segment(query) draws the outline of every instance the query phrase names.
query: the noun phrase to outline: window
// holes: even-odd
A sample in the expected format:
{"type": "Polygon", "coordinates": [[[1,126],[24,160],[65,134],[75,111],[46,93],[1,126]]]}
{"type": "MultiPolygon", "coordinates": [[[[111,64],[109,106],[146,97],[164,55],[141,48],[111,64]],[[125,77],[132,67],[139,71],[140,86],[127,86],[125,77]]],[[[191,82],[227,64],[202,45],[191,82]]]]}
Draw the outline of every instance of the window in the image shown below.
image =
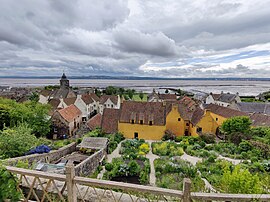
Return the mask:
{"type": "Polygon", "coordinates": [[[149,125],[153,125],[153,122],[151,121],[149,121],[149,125]]]}
{"type": "Polygon", "coordinates": [[[202,128],[200,127],[198,127],[197,130],[198,133],[202,132],[202,128]]]}
{"type": "Polygon", "coordinates": [[[114,107],[112,103],[111,108],[113,108],[114,107]]]}
{"type": "Polygon", "coordinates": [[[181,118],[178,118],[178,121],[181,121],[181,118]]]}
{"type": "Polygon", "coordinates": [[[131,122],[133,125],[135,123],[134,119],[132,119],[131,122]]]}
{"type": "Polygon", "coordinates": [[[137,139],[138,139],[138,132],[134,132],[134,138],[137,139]]]}
{"type": "Polygon", "coordinates": [[[186,123],[186,126],[189,126],[189,123],[186,123]]]}
{"type": "Polygon", "coordinates": [[[95,107],[96,107],[95,103],[94,106],[95,107]]]}
{"type": "Polygon", "coordinates": [[[140,120],[140,124],[143,124],[143,120],[140,120]]]}
{"type": "Polygon", "coordinates": [[[216,118],[216,121],[218,121],[218,118],[216,118]]]}

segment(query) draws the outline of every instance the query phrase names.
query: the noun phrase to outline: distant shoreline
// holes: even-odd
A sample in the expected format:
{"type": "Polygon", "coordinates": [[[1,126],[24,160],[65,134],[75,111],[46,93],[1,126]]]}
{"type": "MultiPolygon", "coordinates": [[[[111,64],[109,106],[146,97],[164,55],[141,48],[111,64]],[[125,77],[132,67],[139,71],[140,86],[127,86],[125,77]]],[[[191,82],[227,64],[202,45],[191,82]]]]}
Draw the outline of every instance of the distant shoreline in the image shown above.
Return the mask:
{"type": "MultiPolygon", "coordinates": [[[[224,78],[176,78],[178,77],[173,78],[169,78],[151,77],[142,77],[122,76],[76,76],[70,76],[67,78],[72,79],[80,79],[85,80],[89,79],[104,80],[200,80],[204,81],[202,80],[208,81],[206,80],[213,81],[215,80],[220,81],[270,81],[270,78],[237,78],[239,77],[231,78],[232,77],[224,78]]],[[[0,76],[0,79],[58,79],[61,77],[53,76],[42,76],[38,77],[30,76],[0,76]]]]}

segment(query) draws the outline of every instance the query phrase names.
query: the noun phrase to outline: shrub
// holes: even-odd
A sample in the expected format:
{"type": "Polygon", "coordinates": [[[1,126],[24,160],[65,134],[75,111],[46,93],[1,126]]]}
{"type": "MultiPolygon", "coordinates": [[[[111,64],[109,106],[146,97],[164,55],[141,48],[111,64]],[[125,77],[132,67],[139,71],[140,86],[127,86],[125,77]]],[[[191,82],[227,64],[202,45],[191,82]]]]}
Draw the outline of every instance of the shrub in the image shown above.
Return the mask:
{"type": "Polygon", "coordinates": [[[9,199],[12,201],[19,201],[21,197],[21,193],[20,192],[17,188],[18,183],[18,179],[12,174],[8,171],[4,167],[0,166],[0,201],[5,201],[5,199],[9,199]]]}
{"type": "Polygon", "coordinates": [[[215,138],[216,138],[214,134],[206,133],[204,133],[199,136],[201,140],[208,144],[215,143],[215,138]]]}
{"type": "Polygon", "coordinates": [[[113,164],[109,163],[107,163],[105,164],[105,168],[107,171],[111,171],[113,168],[113,164]]]}
{"type": "Polygon", "coordinates": [[[146,154],[150,151],[149,144],[145,143],[144,143],[140,145],[139,148],[139,153],[140,151],[143,152],[145,154],[146,154]]]}
{"type": "Polygon", "coordinates": [[[172,131],[168,130],[166,130],[164,135],[162,139],[162,140],[166,141],[167,140],[175,140],[176,136],[172,131]]]}

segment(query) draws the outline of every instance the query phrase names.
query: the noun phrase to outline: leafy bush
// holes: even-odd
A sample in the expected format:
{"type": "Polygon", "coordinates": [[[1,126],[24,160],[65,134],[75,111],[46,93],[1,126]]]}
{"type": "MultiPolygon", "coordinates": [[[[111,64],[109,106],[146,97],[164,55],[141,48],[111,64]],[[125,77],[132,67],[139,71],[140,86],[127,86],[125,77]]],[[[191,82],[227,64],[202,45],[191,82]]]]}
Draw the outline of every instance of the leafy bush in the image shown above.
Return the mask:
{"type": "Polygon", "coordinates": [[[175,140],[176,136],[171,130],[166,130],[164,136],[162,138],[163,141],[170,140],[175,140]]]}
{"type": "Polygon", "coordinates": [[[19,190],[17,188],[18,183],[18,179],[12,174],[6,170],[7,169],[1,166],[0,167],[0,201],[5,201],[5,199],[9,199],[12,201],[19,201],[20,197],[21,199],[21,194],[19,190]]]}
{"type": "Polygon", "coordinates": [[[215,143],[215,140],[216,138],[214,134],[206,133],[204,133],[199,136],[201,140],[208,144],[215,143]]]}
{"type": "Polygon", "coordinates": [[[256,174],[251,174],[247,169],[243,169],[238,165],[236,165],[232,172],[228,167],[225,169],[220,182],[220,187],[222,191],[222,192],[229,193],[234,193],[253,194],[259,194],[263,193],[263,189],[259,176],[256,174]]]}
{"type": "Polygon", "coordinates": [[[109,163],[107,163],[105,164],[105,168],[107,171],[111,171],[113,168],[113,164],[109,163]]]}
{"type": "Polygon", "coordinates": [[[153,153],[162,156],[180,156],[184,154],[183,148],[179,145],[174,142],[154,142],[156,143],[152,143],[153,153]]]}
{"type": "Polygon", "coordinates": [[[18,126],[13,128],[6,128],[1,132],[0,145],[0,155],[4,158],[10,158],[24,155],[27,151],[29,151],[32,147],[36,146],[37,141],[38,142],[36,137],[32,134],[32,129],[26,124],[22,124],[18,126]]]}

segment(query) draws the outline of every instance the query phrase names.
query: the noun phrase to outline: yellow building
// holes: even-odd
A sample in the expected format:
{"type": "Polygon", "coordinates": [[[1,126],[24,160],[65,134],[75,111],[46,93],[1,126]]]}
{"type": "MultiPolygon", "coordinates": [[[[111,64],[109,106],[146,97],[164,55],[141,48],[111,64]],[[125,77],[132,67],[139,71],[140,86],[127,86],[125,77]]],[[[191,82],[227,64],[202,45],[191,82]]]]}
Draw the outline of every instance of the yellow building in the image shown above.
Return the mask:
{"type": "MultiPolygon", "coordinates": [[[[134,138],[154,140],[161,140],[164,135],[166,130],[171,132],[177,136],[197,136],[203,133],[207,133],[218,134],[219,128],[226,119],[235,116],[246,116],[246,113],[212,104],[208,105],[204,111],[189,98],[186,97],[180,101],[168,102],[146,102],[124,101],[118,113],[114,116],[114,120],[110,119],[102,123],[107,123],[108,127],[111,127],[112,123],[117,123],[116,129],[120,132],[123,133],[126,138],[134,138]]],[[[112,113],[106,113],[108,117],[112,117],[112,113]]]]}

